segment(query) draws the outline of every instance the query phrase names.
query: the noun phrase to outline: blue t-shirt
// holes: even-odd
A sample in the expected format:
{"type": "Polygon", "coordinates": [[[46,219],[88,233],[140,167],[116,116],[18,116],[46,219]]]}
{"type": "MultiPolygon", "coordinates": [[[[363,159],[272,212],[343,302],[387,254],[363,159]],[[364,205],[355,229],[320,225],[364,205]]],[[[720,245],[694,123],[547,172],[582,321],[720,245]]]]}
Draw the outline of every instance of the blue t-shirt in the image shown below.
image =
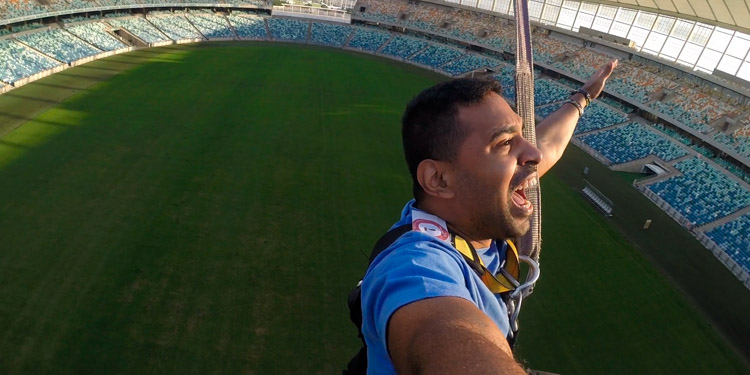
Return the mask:
{"type": "MultiPolygon", "coordinates": [[[[448,242],[418,231],[410,231],[403,235],[374,259],[367,271],[362,283],[362,304],[363,318],[362,329],[368,350],[368,374],[395,374],[395,370],[388,354],[386,333],[389,320],[393,313],[402,306],[427,298],[446,296],[463,298],[473,303],[496,323],[501,332],[507,336],[509,325],[506,306],[499,296],[492,293],[465,261],[460,253],[448,242]]],[[[497,273],[505,254],[507,244],[503,243],[499,251],[494,242],[491,247],[476,251],[490,272],[497,273]]],[[[401,217],[394,227],[412,223],[412,213],[416,210],[413,199],[405,205],[401,217]]]]}

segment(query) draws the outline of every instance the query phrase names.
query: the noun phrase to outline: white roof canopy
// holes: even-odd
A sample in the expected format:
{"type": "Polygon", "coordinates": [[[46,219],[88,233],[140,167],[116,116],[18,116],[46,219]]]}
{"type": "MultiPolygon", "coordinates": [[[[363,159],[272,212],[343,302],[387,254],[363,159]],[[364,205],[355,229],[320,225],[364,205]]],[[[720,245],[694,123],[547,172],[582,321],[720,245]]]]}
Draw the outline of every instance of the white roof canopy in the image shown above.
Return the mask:
{"type": "Polygon", "coordinates": [[[642,10],[701,22],[743,32],[750,33],[750,0],[585,0],[589,2],[642,10]]]}

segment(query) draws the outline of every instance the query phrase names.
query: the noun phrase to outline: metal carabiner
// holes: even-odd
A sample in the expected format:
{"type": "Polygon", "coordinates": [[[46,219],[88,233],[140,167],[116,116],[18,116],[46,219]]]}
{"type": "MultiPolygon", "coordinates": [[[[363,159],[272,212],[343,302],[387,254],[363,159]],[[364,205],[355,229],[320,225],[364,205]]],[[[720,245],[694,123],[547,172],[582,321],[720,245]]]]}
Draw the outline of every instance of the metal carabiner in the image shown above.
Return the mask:
{"type": "Polygon", "coordinates": [[[530,257],[523,255],[519,256],[520,261],[525,263],[529,266],[529,270],[526,275],[526,281],[510,293],[508,300],[509,321],[511,329],[514,332],[518,331],[518,319],[523,299],[533,293],[534,286],[540,276],[540,268],[538,262],[530,257]]]}

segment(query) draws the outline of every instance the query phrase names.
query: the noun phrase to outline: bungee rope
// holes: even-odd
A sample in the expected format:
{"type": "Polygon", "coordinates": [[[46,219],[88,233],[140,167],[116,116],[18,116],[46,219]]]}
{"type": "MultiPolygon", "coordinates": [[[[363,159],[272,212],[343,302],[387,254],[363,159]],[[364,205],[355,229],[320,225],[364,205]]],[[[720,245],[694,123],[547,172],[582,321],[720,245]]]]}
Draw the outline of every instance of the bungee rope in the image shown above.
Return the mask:
{"type": "MultiPolygon", "coordinates": [[[[536,146],[535,118],[534,105],[534,86],[533,53],[531,43],[531,32],[527,0],[515,0],[516,40],[516,70],[515,74],[516,88],[516,108],[518,115],[522,118],[523,126],[522,134],[527,141],[536,146]]],[[[540,185],[537,178],[536,185],[525,190],[526,197],[532,203],[533,211],[530,221],[530,230],[519,240],[519,259],[529,266],[525,282],[516,288],[510,295],[508,306],[511,329],[515,333],[518,329],[518,317],[523,299],[532,293],[534,286],[540,275],[539,260],[541,249],[541,198],[540,185]]]]}

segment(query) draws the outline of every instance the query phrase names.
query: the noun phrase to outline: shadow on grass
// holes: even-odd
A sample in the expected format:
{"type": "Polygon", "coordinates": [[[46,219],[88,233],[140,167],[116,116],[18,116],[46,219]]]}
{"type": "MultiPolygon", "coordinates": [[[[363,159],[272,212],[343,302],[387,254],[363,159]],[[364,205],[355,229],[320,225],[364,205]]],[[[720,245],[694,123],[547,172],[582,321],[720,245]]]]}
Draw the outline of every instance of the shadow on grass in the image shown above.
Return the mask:
{"type": "Polygon", "coordinates": [[[77,74],[71,73],[67,71],[63,71],[63,72],[56,73],[56,75],[70,77],[78,78],[88,80],[94,80],[98,81],[102,79],[102,77],[96,76],[82,75],[84,74],[77,74]]]}
{"type": "MultiPolygon", "coordinates": [[[[37,81],[35,81],[27,85],[30,87],[32,87],[36,85],[53,88],[69,90],[84,91],[89,91],[89,89],[69,86],[61,85],[54,84],[37,81]]],[[[5,96],[9,96],[9,92],[3,95],[5,96]]]]}
{"type": "MultiPolygon", "coordinates": [[[[39,97],[35,97],[17,94],[11,91],[11,92],[6,93],[5,96],[10,97],[37,102],[56,105],[61,103],[63,101],[60,101],[45,99],[39,97]]],[[[79,90],[76,88],[67,88],[65,89],[75,90],[79,90]]],[[[4,114],[0,113],[0,115],[6,115],[8,114],[4,114]]]]}
{"type": "Polygon", "coordinates": [[[24,145],[18,144],[18,143],[6,141],[0,139],[0,145],[8,146],[13,148],[24,149],[28,149],[31,147],[24,145]]]}
{"type": "Polygon", "coordinates": [[[101,67],[94,66],[88,65],[83,65],[76,67],[82,70],[85,69],[90,69],[99,70],[116,72],[120,72],[122,71],[121,69],[117,69],[101,67]]]}
{"type": "Polygon", "coordinates": [[[122,55],[117,55],[107,58],[108,61],[119,64],[138,65],[142,65],[144,57],[139,57],[136,55],[128,55],[120,54],[122,55]]]}
{"type": "Polygon", "coordinates": [[[33,118],[24,116],[20,116],[15,114],[7,113],[0,112],[0,119],[4,118],[9,119],[18,120],[22,123],[33,121],[44,124],[49,125],[63,127],[73,127],[72,125],[51,121],[46,120],[42,120],[38,118],[33,118]]]}
{"type": "Polygon", "coordinates": [[[159,49],[157,50],[138,50],[133,53],[133,55],[147,54],[152,55],[159,55],[163,54],[162,50],[169,49],[171,49],[169,47],[165,46],[161,47],[156,47],[159,49]]]}

